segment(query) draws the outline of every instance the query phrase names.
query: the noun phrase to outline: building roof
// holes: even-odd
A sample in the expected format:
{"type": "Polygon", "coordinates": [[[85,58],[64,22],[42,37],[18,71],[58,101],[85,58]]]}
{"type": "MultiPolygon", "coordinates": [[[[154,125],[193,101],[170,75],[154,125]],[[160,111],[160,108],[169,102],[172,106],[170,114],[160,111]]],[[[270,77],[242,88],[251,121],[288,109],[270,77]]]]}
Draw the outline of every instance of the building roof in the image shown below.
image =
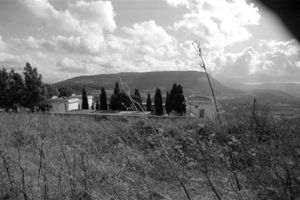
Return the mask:
{"type": "Polygon", "coordinates": [[[188,97],[187,100],[190,101],[195,101],[208,102],[212,102],[212,99],[209,98],[204,96],[190,96],[192,97],[188,97]]]}

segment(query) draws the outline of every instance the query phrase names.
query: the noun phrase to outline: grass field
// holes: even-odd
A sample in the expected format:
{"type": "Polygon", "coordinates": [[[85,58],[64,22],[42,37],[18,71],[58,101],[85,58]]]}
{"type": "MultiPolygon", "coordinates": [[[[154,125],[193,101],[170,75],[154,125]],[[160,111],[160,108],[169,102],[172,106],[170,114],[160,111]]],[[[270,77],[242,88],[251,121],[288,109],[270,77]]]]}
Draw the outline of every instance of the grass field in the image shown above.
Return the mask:
{"type": "Polygon", "coordinates": [[[98,120],[83,116],[60,116],[22,113],[16,114],[0,113],[0,133],[1,139],[0,156],[0,199],[124,199],[204,199],[296,199],[300,197],[300,168],[299,164],[300,152],[299,130],[289,126],[283,126],[284,122],[272,123],[267,114],[261,112],[256,115],[254,123],[249,117],[239,120],[228,121],[225,132],[219,127],[211,122],[206,122],[204,126],[196,120],[174,119],[152,119],[153,123],[158,135],[154,133],[150,125],[142,119],[134,118],[114,117],[98,120]],[[185,193],[183,187],[187,188],[185,193]]]}

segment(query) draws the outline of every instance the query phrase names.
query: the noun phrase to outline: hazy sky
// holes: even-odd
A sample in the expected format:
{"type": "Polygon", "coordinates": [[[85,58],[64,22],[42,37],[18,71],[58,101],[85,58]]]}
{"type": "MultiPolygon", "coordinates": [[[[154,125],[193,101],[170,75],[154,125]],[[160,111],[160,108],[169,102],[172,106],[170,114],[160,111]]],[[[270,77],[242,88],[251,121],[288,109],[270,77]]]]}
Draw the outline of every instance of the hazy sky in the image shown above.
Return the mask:
{"type": "Polygon", "coordinates": [[[202,45],[204,56],[209,72],[222,81],[226,79],[247,82],[273,81],[278,82],[300,82],[300,48],[299,44],[272,13],[265,9],[255,2],[248,0],[128,0],[97,1],[69,0],[0,0],[0,67],[22,69],[26,62],[30,62],[43,75],[45,82],[53,82],[80,75],[84,75],[130,71],[136,72],[166,70],[200,70],[197,57],[191,44],[193,40],[199,40],[202,45]]]}

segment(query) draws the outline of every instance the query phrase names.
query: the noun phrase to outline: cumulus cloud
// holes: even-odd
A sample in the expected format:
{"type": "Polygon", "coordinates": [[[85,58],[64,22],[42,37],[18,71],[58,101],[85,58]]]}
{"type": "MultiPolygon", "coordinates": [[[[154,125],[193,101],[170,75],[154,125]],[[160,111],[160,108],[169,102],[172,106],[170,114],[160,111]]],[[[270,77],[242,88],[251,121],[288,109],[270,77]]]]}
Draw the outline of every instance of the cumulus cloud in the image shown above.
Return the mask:
{"type": "Polygon", "coordinates": [[[181,6],[182,5],[186,5],[187,6],[189,1],[187,0],[164,0],[166,3],[174,7],[181,6]]]}
{"type": "Polygon", "coordinates": [[[1,51],[5,50],[6,46],[5,42],[2,40],[2,36],[0,34],[0,49],[1,51]]]}
{"type": "Polygon", "coordinates": [[[114,31],[116,28],[116,24],[114,19],[115,13],[114,15],[113,7],[110,1],[93,1],[89,2],[81,1],[76,1],[75,4],[70,3],[67,9],[62,11],[55,9],[53,5],[47,0],[20,0],[29,10],[32,13],[39,19],[45,20],[46,25],[57,29],[61,29],[68,32],[72,32],[79,33],[83,35],[93,32],[101,35],[103,29],[109,31],[114,31]]]}
{"type": "Polygon", "coordinates": [[[167,33],[161,26],[157,25],[154,20],[151,20],[141,23],[134,24],[132,27],[123,27],[123,30],[130,36],[130,40],[125,40],[125,43],[131,42],[132,44],[129,48],[135,48],[137,53],[145,54],[149,54],[159,56],[173,56],[177,54],[176,50],[177,46],[177,40],[172,36],[167,33]]]}
{"type": "Polygon", "coordinates": [[[176,32],[183,33],[187,39],[197,39],[201,41],[203,50],[209,54],[207,57],[211,60],[216,58],[219,54],[224,52],[224,49],[237,43],[249,40],[253,35],[248,31],[247,27],[251,25],[258,25],[260,17],[258,10],[258,8],[244,0],[235,0],[231,1],[223,0],[187,0],[183,2],[189,8],[189,12],[183,15],[182,19],[174,23],[173,28],[176,32]]]}
{"type": "Polygon", "coordinates": [[[244,51],[238,54],[226,54],[222,57],[215,60],[217,64],[219,69],[216,73],[216,76],[220,79],[226,80],[230,79],[240,81],[258,81],[262,82],[277,81],[300,81],[300,68],[297,66],[299,61],[300,56],[300,52],[299,47],[293,39],[289,41],[260,41],[260,47],[265,49],[262,53],[258,51],[251,47],[245,48],[244,51]]]}
{"type": "Polygon", "coordinates": [[[81,63],[74,60],[68,57],[66,57],[64,58],[56,63],[56,64],[59,68],[60,71],[68,72],[73,73],[84,73],[88,72],[87,68],[81,64],[81,63]]]}
{"type": "Polygon", "coordinates": [[[38,39],[32,36],[30,36],[26,38],[13,38],[12,40],[16,47],[24,48],[28,48],[34,50],[43,50],[52,51],[56,50],[56,44],[52,41],[44,39],[38,39]]]}
{"type": "Polygon", "coordinates": [[[62,49],[68,52],[74,53],[78,53],[89,54],[98,53],[103,47],[104,49],[104,41],[102,38],[94,37],[95,36],[86,37],[72,36],[68,37],[60,35],[58,36],[53,37],[54,42],[55,42],[59,49],[62,49]]]}
{"type": "MultiPolygon", "coordinates": [[[[97,53],[101,48],[104,38],[103,32],[105,31],[112,32],[116,30],[115,14],[112,5],[110,1],[83,1],[69,2],[66,10],[58,10],[47,0],[21,0],[31,13],[32,13],[39,19],[45,21],[45,26],[59,32],[59,36],[53,36],[51,43],[56,42],[59,48],[62,48],[68,51],[83,53],[97,53]]],[[[28,41],[22,41],[34,47],[40,47],[41,43],[48,44],[44,41],[38,41],[31,37],[26,40],[28,41]]]]}

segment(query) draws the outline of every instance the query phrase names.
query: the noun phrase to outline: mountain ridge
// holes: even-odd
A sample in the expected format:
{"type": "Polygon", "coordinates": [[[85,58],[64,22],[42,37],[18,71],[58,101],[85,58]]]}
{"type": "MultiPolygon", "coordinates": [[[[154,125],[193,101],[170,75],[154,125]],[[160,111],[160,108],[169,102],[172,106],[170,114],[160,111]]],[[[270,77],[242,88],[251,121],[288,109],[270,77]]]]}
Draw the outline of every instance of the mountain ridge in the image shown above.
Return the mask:
{"type": "MultiPolygon", "coordinates": [[[[144,93],[148,92],[153,93],[156,88],[160,88],[163,92],[170,91],[172,87],[173,83],[179,84],[183,86],[184,92],[187,95],[197,94],[195,95],[211,96],[211,93],[205,72],[193,71],[153,71],[149,72],[123,72],[112,74],[101,74],[86,76],[82,76],[74,77],[70,79],[53,84],[58,87],[71,87],[77,91],[81,91],[82,88],[85,88],[89,91],[94,90],[98,90],[102,87],[108,90],[113,90],[116,81],[120,81],[120,77],[132,90],[136,88],[140,90],[140,92],[144,93]]],[[[214,89],[217,96],[236,96],[243,92],[242,91],[225,86],[218,81],[210,75],[209,75],[214,89]]]]}

